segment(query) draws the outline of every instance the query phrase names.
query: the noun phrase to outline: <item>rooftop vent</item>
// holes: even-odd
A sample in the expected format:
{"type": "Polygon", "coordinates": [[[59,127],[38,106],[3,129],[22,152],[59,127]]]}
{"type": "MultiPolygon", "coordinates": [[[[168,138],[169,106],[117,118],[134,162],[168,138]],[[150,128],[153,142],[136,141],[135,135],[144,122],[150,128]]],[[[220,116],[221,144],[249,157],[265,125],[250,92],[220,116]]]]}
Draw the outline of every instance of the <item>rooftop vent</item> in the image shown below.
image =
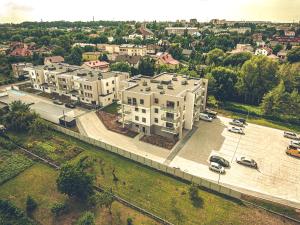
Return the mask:
{"type": "Polygon", "coordinates": [[[163,85],[159,85],[161,84],[157,85],[158,90],[159,89],[163,89],[163,85]]]}
{"type": "Polygon", "coordinates": [[[165,94],[165,91],[163,89],[161,92],[160,90],[160,94],[165,94]]]}
{"type": "Polygon", "coordinates": [[[178,81],[178,78],[177,77],[173,77],[172,80],[174,81],[178,81]]]}
{"type": "Polygon", "coordinates": [[[186,80],[184,80],[180,83],[183,85],[187,85],[188,83],[188,81],[186,80]]]}
{"type": "Polygon", "coordinates": [[[146,91],[150,91],[151,89],[151,87],[148,87],[144,90],[146,91]]]}
{"type": "Polygon", "coordinates": [[[147,86],[147,82],[145,81],[143,81],[142,85],[145,86],[147,86]]]}
{"type": "Polygon", "coordinates": [[[162,84],[168,85],[171,84],[171,80],[162,80],[161,83],[162,84]]]}
{"type": "Polygon", "coordinates": [[[153,83],[160,83],[160,81],[159,80],[151,79],[150,82],[153,83]]]}
{"type": "Polygon", "coordinates": [[[169,89],[173,90],[174,88],[172,84],[170,84],[166,87],[169,89]]]}

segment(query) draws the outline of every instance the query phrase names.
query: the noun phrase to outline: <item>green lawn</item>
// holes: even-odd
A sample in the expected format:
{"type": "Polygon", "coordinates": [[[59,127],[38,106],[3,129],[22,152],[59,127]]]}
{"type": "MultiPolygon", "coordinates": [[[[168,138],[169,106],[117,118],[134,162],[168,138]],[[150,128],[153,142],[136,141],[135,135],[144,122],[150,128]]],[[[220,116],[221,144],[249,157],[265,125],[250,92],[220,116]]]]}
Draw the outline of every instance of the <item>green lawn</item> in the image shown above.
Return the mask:
{"type": "Polygon", "coordinates": [[[113,102],[113,103],[103,108],[102,110],[108,113],[114,114],[118,114],[118,109],[119,111],[120,106],[117,102],[113,102]]]}

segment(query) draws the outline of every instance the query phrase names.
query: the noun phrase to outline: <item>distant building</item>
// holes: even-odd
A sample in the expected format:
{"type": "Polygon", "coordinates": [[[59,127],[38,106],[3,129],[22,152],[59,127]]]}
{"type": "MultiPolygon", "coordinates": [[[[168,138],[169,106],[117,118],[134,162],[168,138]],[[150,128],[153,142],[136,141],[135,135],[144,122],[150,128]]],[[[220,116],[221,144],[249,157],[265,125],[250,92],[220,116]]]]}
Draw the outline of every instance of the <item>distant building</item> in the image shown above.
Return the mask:
{"type": "Polygon", "coordinates": [[[94,61],[98,60],[101,55],[101,52],[84,52],[82,55],[83,62],[84,61],[94,61]]]}
{"type": "Polygon", "coordinates": [[[0,55],[6,55],[9,49],[9,46],[0,44],[0,55]]]}
{"type": "Polygon", "coordinates": [[[96,47],[96,45],[95,44],[87,43],[75,43],[74,42],[73,47],[82,47],[82,48],[86,46],[96,47]]]}
{"type": "Polygon", "coordinates": [[[124,55],[135,56],[139,55],[140,56],[145,56],[147,53],[147,48],[146,46],[130,44],[122,44],[124,45],[120,45],[120,55],[124,55]]]}
{"type": "Polygon", "coordinates": [[[140,61],[142,57],[138,55],[133,56],[127,55],[117,55],[115,61],[118,62],[124,62],[128,64],[132,67],[137,68],[140,61]]]}
{"type": "Polygon", "coordinates": [[[230,52],[232,54],[244,52],[251,52],[252,54],[253,50],[253,47],[249,44],[237,44],[235,49],[230,52]]]}
{"type": "Polygon", "coordinates": [[[177,35],[182,36],[186,33],[190,35],[192,35],[197,32],[198,32],[198,28],[194,27],[166,27],[165,30],[168,34],[168,35],[172,34],[176,34],[177,35]]]}
{"type": "Polygon", "coordinates": [[[255,42],[261,42],[263,39],[263,34],[261,33],[256,33],[252,35],[252,40],[255,42]]]}
{"type": "Polygon", "coordinates": [[[103,52],[107,52],[108,54],[112,54],[117,53],[117,55],[120,51],[120,47],[119,45],[107,44],[97,44],[97,49],[103,52]]]}
{"type": "Polygon", "coordinates": [[[143,25],[143,27],[142,25],[139,29],[139,33],[140,32],[143,38],[147,40],[148,39],[152,39],[154,38],[154,34],[151,30],[147,28],[143,25]]]}
{"type": "Polygon", "coordinates": [[[20,42],[15,42],[17,43],[12,43],[12,46],[11,44],[10,49],[11,51],[9,55],[12,56],[19,57],[17,56],[26,57],[32,56],[32,52],[29,48],[28,45],[25,44],[20,42]]]}
{"type": "Polygon", "coordinates": [[[192,54],[192,50],[187,49],[183,49],[182,52],[183,56],[187,57],[185,58],[190,58],[191,54],[192,54]]]}
{"type": "Polygon", "coordinates": [[[46,65],[54,63],[60,63],[64,62],[64,58],[61,56],[53,56],[49,57],[45,57],[44,60],[44,65],[46,65]]]}
{"type": "Polygon", "coordinates": [[[197,19],[193,18],[194,19],[190,19],[190,24],[194,24],[193,25],[198,23],[197,19]]]}
{"type": "Polygon", "coordinates": [[[295,35],[295,31],[285,31],[284,34],[285,32],[285,36],[290,37],[295,37],[296,33],[295,35]]]}
{"type": "Polygon", "coordinates": [[[151,45],[147,45],[147,54],[150,55],[155,55],[159,49],[159,46],[154,44],[149,44],[151,45]]]}
{"type": "Polygon", "coordinates": [[[256,49],[255,54],[256,55],[261,55],[268,56],[272,54],[272,49],[271,49],[267,47],[262,47],[264,48],[260,48],[256,49]]]}
{"type": "Polygon", "coordinates": [[[209,22],[212,24],[217,25],[221,25],[226,24],[226,20],[224,19],[219,20],[221,19],[213,19],[209,22]]]}
{"type": "Polygon", "coordinates": [[[109,70],[109,64],[108,62],[96,60],[97,61],[92,61],[84,62],[82,66],[84,68],[89,69],[100,70],[102,72],[108,72],[109,70]]]}
{"type": "Polygon", "coordinates": [[[180,64],[180,62],[172,57],[172,55],[168,53],[164,52],[160,52],[156,54],[157,61],[156,62],[157,65],[166,65],[170,67],[171,68],[177,68],[180,64]]]}
{"type": "Polygon", "coordinates": [[[12,67],[13,76],[16,78],[25,77],[28,75],[28,72],[24,70],[27,67],[31,67],[32,65],[32,63],[20,62],[22,63],[15,63],[11,65],[12,67]]]}

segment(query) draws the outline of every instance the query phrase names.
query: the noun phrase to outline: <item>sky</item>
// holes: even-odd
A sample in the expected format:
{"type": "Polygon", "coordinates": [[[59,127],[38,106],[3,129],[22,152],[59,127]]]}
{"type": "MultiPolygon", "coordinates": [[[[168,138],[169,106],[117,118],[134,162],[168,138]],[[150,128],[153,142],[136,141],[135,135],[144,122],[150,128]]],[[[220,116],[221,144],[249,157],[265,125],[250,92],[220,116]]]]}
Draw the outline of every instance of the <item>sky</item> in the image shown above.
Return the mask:
{"type": "Polygon", "coordinates": [[[195,18],[202,22],[207,21],[214,18],[230,20],[264,21],[283,22],[300,22],[300,0],[179,0],[90,0],[4,0],[0,0],[0,23],[4,23],[8,22],[17,23],[25,21],[55,21],[59,20],[76,21],[91,21],[94,15],[95,20],[126,20],[149,21],[155,20],[160,21],[174,21],[178,19],[186,19],[195,18]]]}

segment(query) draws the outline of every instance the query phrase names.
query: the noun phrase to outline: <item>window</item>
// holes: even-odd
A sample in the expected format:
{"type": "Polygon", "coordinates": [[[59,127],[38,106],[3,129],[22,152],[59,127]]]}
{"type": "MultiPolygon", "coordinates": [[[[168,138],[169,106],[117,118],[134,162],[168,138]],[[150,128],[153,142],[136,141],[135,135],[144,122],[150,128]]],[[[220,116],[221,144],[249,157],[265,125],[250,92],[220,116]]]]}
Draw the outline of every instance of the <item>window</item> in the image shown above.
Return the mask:
{"type": "Polygon", "coordinates": [[[142,122],[145,123],[146,123],[146,118],[142,118],[142,122]]]}
{"type": "Polygon", "coordinates": [[[114,84],[114,80],[113,79],[112,84],[114,84]]]}
{"type": "Polygon", "coordinates": [[[135,120],[138,121],[139,121],[139,117],[137,116],[135,116],[135,120]]]}
{"type": "Polygon", "coordinates": [[[109,94],[109,90],[107,90],[107,94],[109,94]]]}
{"type": "Polygon", "coordinates": [[[158,104],[159,103],[159,99],[157,98],[155,98],[154,101],[155,104],[158,104]]]}
{"type": "Polygon", "coordinates": [[[144,109],[142,109],[142,113],[146,113],[146,110],[144,109]]]}
{"type": "Polygon", "coordinates": [[[133,100],[133,103],[132,101],[133,105],[137,105],[137,103],[136,98],[131,99],[133,100]]]}
{"type": "Polygon", "coordinates": [[[113,88],[113,91],[115,91],[115,88],[113,88]]]}
{"type": "Polygon", "coordinates": [[[142,99],[140,99],[140,104],[144,104],[144,100],[142,99]]]}
{"type": "Polygon", "coordinates": [[[106,86],[108,86],[108,82],[107,81],[106,86]]]}
{"type": "Polygon", "coordinates": [[[136,107],[135,110],[137,112],[140,110],[136,107]]]}
{"type": "Polygon", "coordinates": [[[132,100],[131,98],[130,98],[128,98],[128,104],[130,104],[131,106],[132,100]]]}
{"type": "Polygon", "coordinates": [[[158,118],[154,118],[154,122],[157,123],[158,123],[158,118]]]}
{"type": "Polygon", "coordinates": [[[158,108],[155,108],[154,111],[156,113],[160,112],[159,111],[158,108]]]}

